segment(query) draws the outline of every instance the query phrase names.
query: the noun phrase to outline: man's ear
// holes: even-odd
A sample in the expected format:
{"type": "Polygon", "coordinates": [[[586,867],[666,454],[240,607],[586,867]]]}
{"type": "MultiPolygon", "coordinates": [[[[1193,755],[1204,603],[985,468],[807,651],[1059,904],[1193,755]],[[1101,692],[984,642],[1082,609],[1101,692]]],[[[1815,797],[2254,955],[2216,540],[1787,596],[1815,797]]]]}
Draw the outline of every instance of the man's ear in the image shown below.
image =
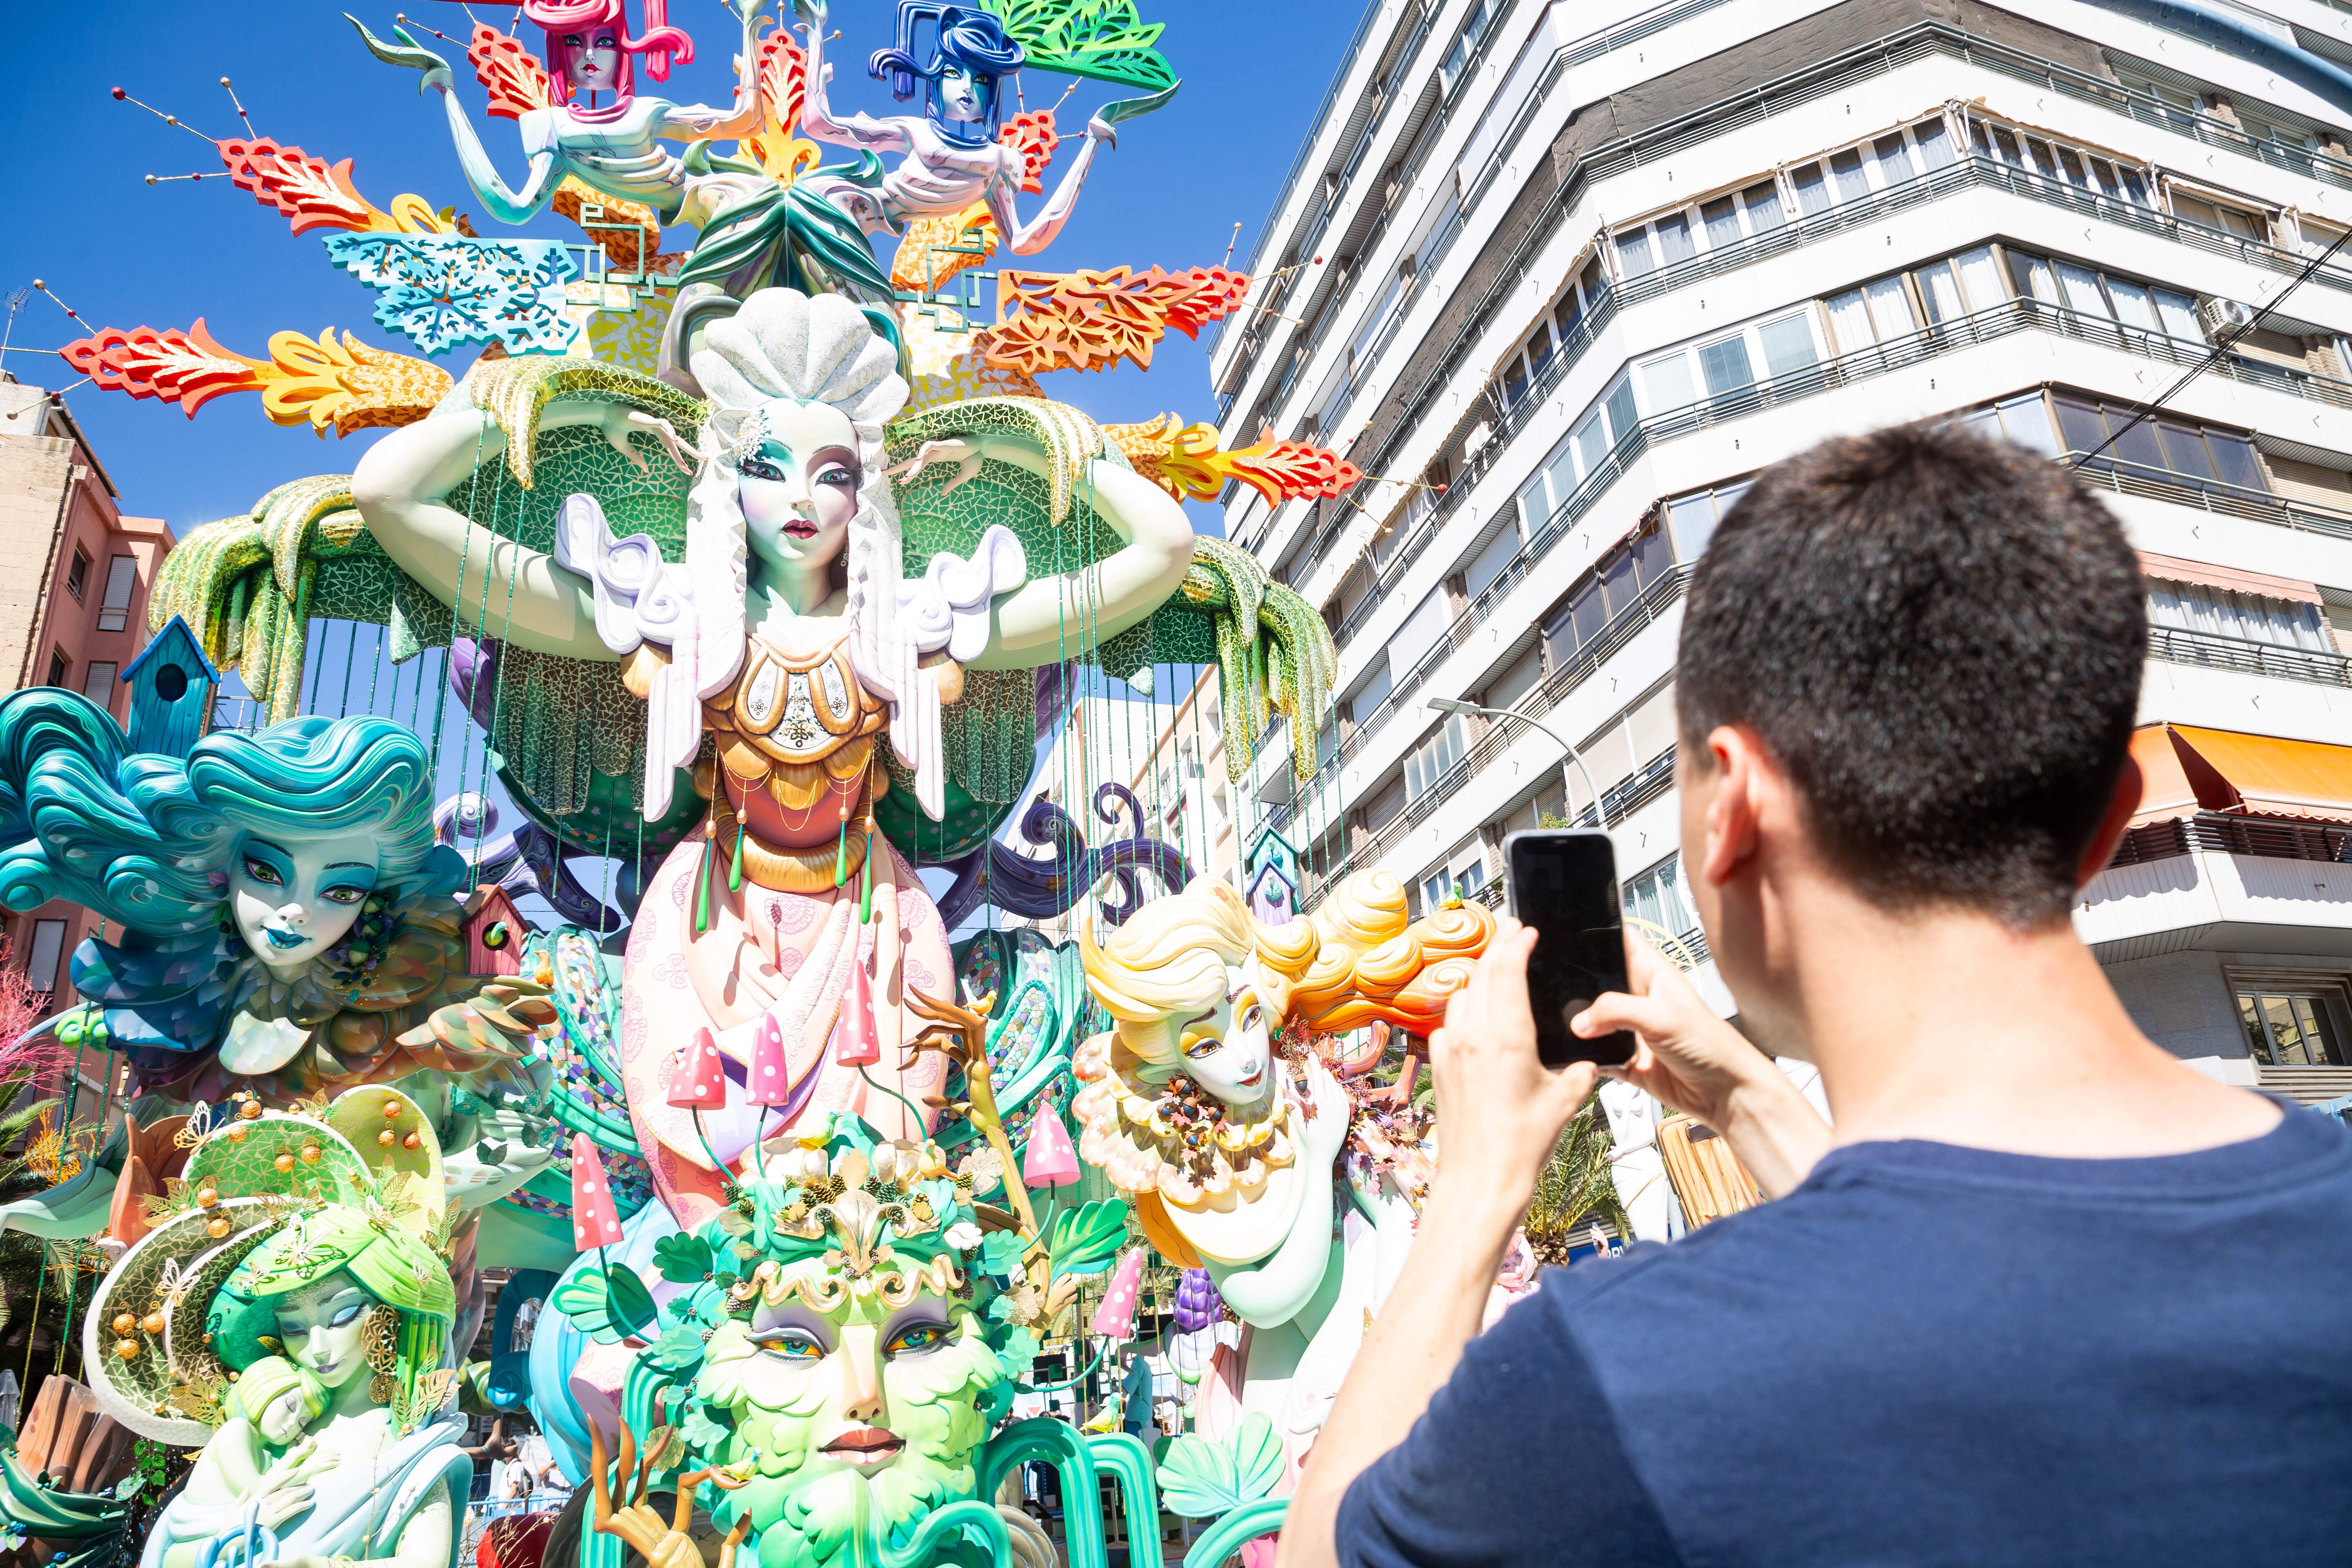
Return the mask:
{"type": "Polygon", "coordinates": [[[1717,785],[1706,811],[1705,858],[1700,871],[1713,885],[1721,886],[1728,882],[1757,851],[1761,812],[1760,771],[1767,763],[1759,739],[1745,727],[1727,725],[1714,729],[1705,742],[1717,775],[1717,785]]]}
{"type": "Polygon", "coordinates": [[[2099,824],[2078,865],[2074,886],[2078,890],[2089,884],[2112,860],[2133,816],[2137,813],[2144,795],[2144,778],[2136,759],[2127,754],[2099,824]]]}

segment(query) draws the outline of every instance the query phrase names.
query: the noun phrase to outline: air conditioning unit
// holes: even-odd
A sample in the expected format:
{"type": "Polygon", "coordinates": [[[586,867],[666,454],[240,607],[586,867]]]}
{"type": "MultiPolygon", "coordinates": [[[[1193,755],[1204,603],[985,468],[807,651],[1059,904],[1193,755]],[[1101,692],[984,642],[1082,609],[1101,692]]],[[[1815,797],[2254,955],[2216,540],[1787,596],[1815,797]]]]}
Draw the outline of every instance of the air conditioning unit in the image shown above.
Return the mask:
{"type": "Polygon", "coordinates": [[[2198,298],[2197,310],[2200,326],[2208,341],[2218,347],[2241,338],[2253,327],[2255,314],[2250,307],[2238,301],[2208,295],[2198,298]]]}

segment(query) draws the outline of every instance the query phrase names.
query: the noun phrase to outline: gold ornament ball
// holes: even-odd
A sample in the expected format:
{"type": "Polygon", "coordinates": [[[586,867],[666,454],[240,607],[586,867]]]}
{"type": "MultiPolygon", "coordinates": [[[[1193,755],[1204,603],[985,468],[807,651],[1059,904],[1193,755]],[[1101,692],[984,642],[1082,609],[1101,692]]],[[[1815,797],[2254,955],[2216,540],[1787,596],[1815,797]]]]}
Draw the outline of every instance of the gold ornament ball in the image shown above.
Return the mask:
{"type": "Polygon", "coordinates": [[[124,1339],[118,1342],[115,1352],[121,1359],[126,1362],[135,1359],[141,1353],[141,1347],[137,1341],[130,1339],[124,1339]]]}
{"type": "Polygon", "coordinates": [[[290,1152],[281,1152],[275,1157],[273,1163],[276,1169],[282,1173],[289,1173],[294,1169],[296,1163],[295,1156],[290,1152]]]}
{"type": "Polygon", "coordinates": [[[208,1186],[199,1190],[196,1199],[199,1207],[211,1208],[219,1203],[219,1194],[216,1189],[208,1186]]]}
{"type": "Polygon", "coordinates": [[[248,1130],[243,1126],[233,1124],[227,1129],[226,1135],[229,1141],[234,1143],[243,1143],[247,1136],[248,1130]]]}
{"type": "Polygon", "coordinates": [[[159,1311],[150,1313],[141,1321],[140,1327],[150,1335],[161,1335],[165,1330],[166,1322],[163,1314],[159,1311]]]}
{"type": "Polygon", "coordinates": [[[208,1223],[206,1228],[209,1235],[215,1239],[226,1237],[232,1228],[230,1222],[226,1215],[216,1217],[208,1223]]]}
{"type": "Polygon", "coordinates": [[[392,1147],[395,1142],[395,1134],[391,1129],[387,1128],[378,1133],[377,1141],[382,1147],[392,1147]]]}
{"type": "Polygon", "coordinates": [[[412,1131],[402,1139],[403,1147],[413,1151],[418,1149],[421,1145],[421,1139],[418,1133],[412,1131]]]}
{"type": "Polygon", "coordinates": [[[263,1109],[257,1100],[249,1098],[240,1107],[238,1112],[239,1117],[246,1120],[257,1119],[261,1116],[263,1109]]]}
{"type": "Polygon", "coordinates": [[[392,1120],[397,1118],[401,1111],[400,1104],[397,1100],[388,1100],[383,1107],[383,1113],[387,1120],[392,1120]]]}
{"type": "Polygon", "coordinates": [[[117,1315],[112,1321],[112,1327],[119,1338],[126,1338],[132,1334],[137,1327],[137,1319],[131,1314],[125,1312],[117,1315]]]}
{"type": "Polygon", "coordinates": [[[317,1144],[308,1144],[302,1150],[299,1156],[304,1163],[317,1163],[321,1157],[321,1151],[317,1144]]]}

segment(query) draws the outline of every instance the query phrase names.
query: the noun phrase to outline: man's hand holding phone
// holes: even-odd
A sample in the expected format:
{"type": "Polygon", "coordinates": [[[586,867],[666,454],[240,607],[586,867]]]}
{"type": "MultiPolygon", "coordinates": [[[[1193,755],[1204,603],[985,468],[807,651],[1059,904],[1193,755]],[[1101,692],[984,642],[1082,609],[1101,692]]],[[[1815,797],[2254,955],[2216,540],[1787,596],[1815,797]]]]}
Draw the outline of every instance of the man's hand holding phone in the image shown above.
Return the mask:
{"type": "Polygon", "coordinates": [[[1625,939],[1632,994],[1609,992],[1572,1020],[1570,1027],[1579,1037],[1592,1038],[1618,1030],[1633,1030],[1640,1042],[1633,1057],[1622,1066],[1603,1068],[1609,1076],[1640,1088],[1674,1110],[1686,1113],[1723,1135],[1768,1197],[1779,1197],[1800,1184],[1833,1141],[1831,1129],[1772,1060],[1712,1010],[1677,967],[1630,931],[1625,939]]]}
{"type": "Polygon", "coordinates": [[[1528,965],[1538,932],[1506,916],[1465,987],[1449,999],[1444,1025],[1431,1038],[1431,1059],[1440,1116],[1438,1197],[1482,1209],[1507,1203],[1509,1213],[1495,1237],[1497,1252],[1531,1197],[1537,1176],[1556,1145],[1559,1132],[1593,1089],[1597,1069],[1586,1061],[1550,1070],[1538,1058],[1528,984],[1528,965]]]}

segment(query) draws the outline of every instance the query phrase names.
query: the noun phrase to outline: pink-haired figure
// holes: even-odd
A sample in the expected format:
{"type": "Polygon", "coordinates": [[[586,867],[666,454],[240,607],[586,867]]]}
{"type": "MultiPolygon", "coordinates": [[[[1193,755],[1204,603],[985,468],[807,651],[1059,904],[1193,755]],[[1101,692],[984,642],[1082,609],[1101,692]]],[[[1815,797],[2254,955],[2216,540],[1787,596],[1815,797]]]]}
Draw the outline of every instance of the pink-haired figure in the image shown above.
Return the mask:
{"type": "Polygon", "coordinates": [[[664,82],[672,62],[691,62],[694,44],[686,33],[667,24],[667,0],[646,0],[646,29],[641,37],[629,34],[625,0],[522,0],[523,16],[545,29],[545,58],[555,102],[523,113],[518,122],[530,170],[519,187],[509,188],[491,162],[457,94],[449,65],[400,27],[394,28],[399,45],[383,43],[360,26],[361,34],[378,58],[425,72],[421,87],[441,91],[464,174],[486,213],[503,223],[521,224],[543,209],[568,175],[606,195],[652,206],[665,224],[684,221],[699,228],[719,212],[754,193],[762,180],[740,174],[692,174],[661,142],[743,137],[759,130],[762,112],[756,87],[755,28],[767,0],[742,0],[735,100],[725,110],[638,94],[634,62],[642,54],[649,78],[664,82]]]}

